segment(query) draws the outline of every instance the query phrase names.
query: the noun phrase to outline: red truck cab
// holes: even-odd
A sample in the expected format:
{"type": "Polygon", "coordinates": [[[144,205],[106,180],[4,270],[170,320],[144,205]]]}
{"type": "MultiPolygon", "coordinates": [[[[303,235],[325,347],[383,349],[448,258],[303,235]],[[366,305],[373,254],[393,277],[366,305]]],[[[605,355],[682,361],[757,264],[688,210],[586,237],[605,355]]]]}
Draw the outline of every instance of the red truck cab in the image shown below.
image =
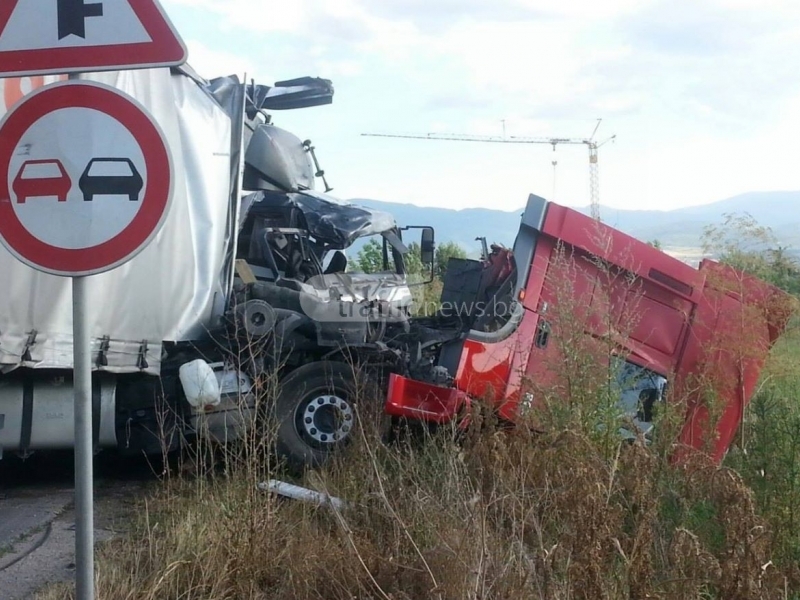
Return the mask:
{"type": "MultiPolygon", "coordinates": [[[[769,349],[784,329],[790,313],[788,296],[773,286],[707,259],[697,269],[651,246],[576,211],[530,195],[512,252],[497,247],[481,266],[482,290],[492,293],[470,307],[479,314],[467,334],[442,347],[437,360],[452,376],[447,387],[395,374],[390,379],[385,411],[391,415],[442,423],[457,418],[465,404],[477,398],[492,404],[500,417],[513,423],[524,406],[535,405],[553,389],[569,397],[569,353],[589,353],[601,377],[611,362],[622,363],[661,382],[648,391],[663,397],[663,383],[668,381],[670,401],[685,402],[685,418],[680,440],[685,446],[707,450],[719,461],[728,449],[753,393],[769,349]],[[504,268],[510,260],[514,269],[504,268]]],[[[442,310],[448,310],[448,279],[446,275],[442,310]]],[[[458,274],[456,287],[469,278],[458,274]]]]}

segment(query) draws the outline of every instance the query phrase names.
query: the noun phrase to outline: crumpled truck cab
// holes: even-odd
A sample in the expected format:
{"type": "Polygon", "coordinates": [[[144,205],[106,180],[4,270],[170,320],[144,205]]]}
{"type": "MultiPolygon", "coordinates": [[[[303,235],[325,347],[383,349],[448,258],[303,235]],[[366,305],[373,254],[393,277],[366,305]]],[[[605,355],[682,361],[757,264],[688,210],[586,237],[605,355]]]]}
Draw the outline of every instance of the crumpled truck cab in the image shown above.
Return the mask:
{"type": "Polygon", "coordinates": [[[769,350],[784,329],[792,310],[789,296],[777,288],[711,260],[703,260],[696,269],[651,246],[573,210],[530,195],[512,251],[496,247],[487,261],[453,261],[445,276],[442,310],[461,312],[469,320],[466,331],[434,347],[427,371],[391,375],[385,410],[392,415],[441,424],[462,416],[465,406],[478,399],[490,403],[501,418],[513,423],[521,413],[542,401],[543,390],[565,388],[565,350],[595,352],[601,370],[613,367],[621,403],[642,431],[650,431],[654,403],[663,400],[685,402],[685,418],[679,440],[684,446],[708,451],[718,461],[724,456],[742,419],[769,350]],[[717,398],[718,418],[711,419],[703,385],[711,385],[717,398]],[[514,269],[498,270],[498,263],[506,264],[512,260],[514,269]]]}

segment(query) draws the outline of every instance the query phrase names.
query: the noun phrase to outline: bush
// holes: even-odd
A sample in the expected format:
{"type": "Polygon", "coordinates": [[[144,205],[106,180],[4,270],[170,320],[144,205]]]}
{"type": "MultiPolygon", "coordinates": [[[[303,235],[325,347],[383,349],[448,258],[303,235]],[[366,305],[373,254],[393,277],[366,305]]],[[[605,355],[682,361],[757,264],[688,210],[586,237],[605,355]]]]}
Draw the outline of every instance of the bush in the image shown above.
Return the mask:
{"type": "Polygon", "coordinates": [[[726,463],[739,471],[754,493],[758,510],[769,525],[774,546],[776,562],[790,568],[794,579],[800,582],[800,468],[800,360],[800,332],[795,322],[787,335],[778,342],[771,360],[765,370],[762,385],[752,401],[739,434],[738,443],[726,459],[726,463]]]}

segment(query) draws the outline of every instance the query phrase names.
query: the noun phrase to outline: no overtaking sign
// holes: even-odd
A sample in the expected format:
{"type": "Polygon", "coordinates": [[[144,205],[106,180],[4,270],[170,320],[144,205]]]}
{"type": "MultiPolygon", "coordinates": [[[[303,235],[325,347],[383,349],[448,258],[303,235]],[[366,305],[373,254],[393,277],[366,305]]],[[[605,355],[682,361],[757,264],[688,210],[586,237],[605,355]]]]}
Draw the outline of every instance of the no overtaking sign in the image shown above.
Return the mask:
{"type": "Polygon", "coordinates": [[[130,259],[146,246],[164,221],[171,197],[173,174],[168,146],[159,127],[140,104],[116,89],[97,83],[70,81],[44,87],[30,95],[6,115],[0,126],[0,240],[18,258],[32,267],[53,274],[71,276],[95,274],[112,269],[130,259]]]}

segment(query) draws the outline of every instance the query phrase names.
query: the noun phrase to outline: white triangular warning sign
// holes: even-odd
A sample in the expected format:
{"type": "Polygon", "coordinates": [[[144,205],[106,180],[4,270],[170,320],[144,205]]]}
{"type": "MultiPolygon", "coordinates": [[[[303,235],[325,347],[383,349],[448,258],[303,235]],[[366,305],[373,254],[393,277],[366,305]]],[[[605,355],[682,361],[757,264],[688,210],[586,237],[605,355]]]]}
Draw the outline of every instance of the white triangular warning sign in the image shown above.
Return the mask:
{"type": "Polygon", "coordinates": [[[185,46],[156,0],[1,0],[0,5],[0,77],[141,68],[178,65],[186,61],[185,46]]]}

